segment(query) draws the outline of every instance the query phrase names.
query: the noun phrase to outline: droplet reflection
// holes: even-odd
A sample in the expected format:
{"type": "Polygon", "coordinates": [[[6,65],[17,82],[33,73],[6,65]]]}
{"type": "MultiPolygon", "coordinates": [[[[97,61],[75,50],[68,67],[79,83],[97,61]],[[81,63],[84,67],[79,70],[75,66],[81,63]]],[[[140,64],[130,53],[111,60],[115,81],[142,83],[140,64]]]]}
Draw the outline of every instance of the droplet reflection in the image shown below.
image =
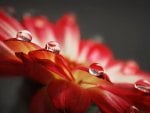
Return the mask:
{"type": "Polygon", "coordinates": [[[94,63],[90,65],[89,69],[89,73],[95,76],[101,76],[102,75],[104,71],[102,67],[99,63],[94,63]]]}
{"type": "Polygon", "coordinates": [[[150,81],[146,80],[140,80],[136,82],[134,86],[135,88],[145,93],[150,93],[150,81]]]}
{"type": "Polygon", "coordinates": [[[54,41],[51,41],[47,43],[45,47],[45,49],[46,49],[56,54],[59,54],[60,52],[60,47],[58,43],[54,41]]]}
{"type": "Polygon", "coordinates": [[[30,42],[32,39],[32,35],[29,31],[25,30],[22,30],[18,32],[16,36],[17,41],[18,40],[30,42]]]}

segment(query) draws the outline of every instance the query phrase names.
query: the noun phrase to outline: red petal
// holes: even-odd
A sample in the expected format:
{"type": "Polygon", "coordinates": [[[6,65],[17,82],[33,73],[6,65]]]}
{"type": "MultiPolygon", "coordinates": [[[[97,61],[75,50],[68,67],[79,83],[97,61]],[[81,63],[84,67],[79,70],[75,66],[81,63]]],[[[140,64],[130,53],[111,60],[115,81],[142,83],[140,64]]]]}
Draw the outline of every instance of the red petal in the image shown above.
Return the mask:
{"type": "Polygon", "coordinates": [[[46,50],[39,50],[31,52],[29,54],[31,58],[36,59],[41,59],[36,61],[41,64],[49,70],[58,74],[63,77],[64,77],[69,80],[73,79],[72,76],[71,72],[70,74],[70,69],[68,67],[66,63],[68,62],[60,55],[55,54],[46,50]]]}
{"type": "Polygon", "coordinates": [[[99,107],[102,112],[107,113],[125,113],[130,106],[129,105],[124,99],[110,92],[105,90],[101,90],[97,88],[92,88],[90,89],[89,90],[90,95],[91,93],[91,97],[94,103],[99,107]]]}
{"type": "Polygon", "coordinates": [[[112,64],[108,64],[110,65],[105,69],[106,73],[108,73],[110,80],[114,83],[130,83],[134,84],[137,80],[143,79],[150,80],[150,76],[149,76],[150,74],[146,73],[141,71],[137,64],[133,61],[116,61],[112,62],[112,64]]]}
{"type": "Polygon", "coordinates": [[[87,89],[93,87],[97,87],[102,84],[104,85],[111,84],[111,83],[103,79],[101,79],[95,76],[93,76],[88,72],[85,71],[81,69],[77,69],[73,71],[73,75],[76,83],[79,85],[81,85],[79,86],[85,89],[87,89]]]}
{"type": "Polygon", "coordinates": [[[140,70],[140,69],[138,65],[135,61],[131,60],[124,61],[122,60],[115,60],[117,61],[113,60],[109,65],[107,68],[112,68],[114,66],[118,66],[118,70],[116,71],[121,71],[124,75],[135,74],[141,71],[140,70]]]}
{"type": "Polygon", "coordinates": [[[58,40],[60,44],[63,48],[63,54],[67,56],[72,60],[76,59],[78,52],[79,47],[80,35],[79,29],[76,22],[74,15],[66,15],[64,16],[57,22],[56,27],[56,33],[59,39],[58,40]]]}
{"type": "Polygon", "coordinates": [[[38,50],[29,52],[29,56],[34,59],[45,59],[49,60],[53,62],[55,62],[55,60],[56,54],[53,53],[44,49],[42,49],[38,50]]]}
{"type": "Polygon", "coordinates": [[[24,41],[20,41],[15,39],[9,39],[11,40],[6,40],[4,41],[5,45],[6,45],[12,50],[15,52],[21,52],[28,53],[30,51],[36,50],[41,48],[33,43],[24,41]]]}
{"type": "Polygon", "coordinates": [[[11,37],[7,32],[7,31],[0,27],[0,40],[10,39],[11,37]]]}
{"type": "Polygon", "coordinates": [[[14,76],[18,75],[22,75],[25,74],[25,71],[22,63],[18,61],[9,59],[8,60],[4,60],[0,61],[0,76],[7,76],[5,75],[11,76],[16,75],[14,76]]]}
{"type": "Polygon", "coordinates": [[[25,68],[28,75],[28,77],[29,77],[34,80],[40,83],[44,84],[48,84],[52,78],[53,77],[49,71],[43,66],[37,62],[33,60],[28,56],[22,53],[16,53],[16,54],[18,57],[19,58],[23,61],[24,65],[24,69],[25,68]]]}
{"type": "Polygon", "coordinates": [[[36,43],[42,45],[40,46],[45,46],[46,43],[50,41],[57,41],[54,31],[54,25],[47,20],[48,19],[42,16],[34,17],[29,16],[25,16],[24,19],[23,24],[24,22],[25,27],[32,33],[34,38],[33,41],[36,43]]]}
{"type": "Polygon", "coordinates": [[[23,61],[24,65],[25,66],[28,73],[31,78],[43,84],[48,84],[51,79],[56,78],[63,79],[63,78],[71,80],[70,79],[69,77],[68,79],[68,76],[64,70],[64,69],[54,62],[50,61],[52,60],[45,59],[43,58],[46,58],[41,56],[43,55],[43,56],[45,55],[46,56],[46,53],[49,57],[49,59],[50,59],[52,55],[54,58],[55,54],[52,53],[44,50],[36,50],[38,51],[33,51],[29,53],[29,56],[26,55],[22,53],[16,53],[17,56],[23,61]],[[40,57],[38,56],[39,54],[40,56],[40,57]]]}
{"type": "Polygon", "coordinates": [[[73,113],[84,113],[87,109],[88,108],[90,103],[90,99],[88,93],[87,94],[86,90],[82,89],[76,85],[71,82],[69,82],[61,80],[55,80],[51,82],[48,87],[48,92],[49,96],[53,103],[56,108],[63,111],[65,110],[66,112],[73,113]]]}
{"type": "Polygon", "coordinates": [[[108,47],[107,48],[104,44],[95,42],[88,40],[90,41],[82,41],[80,44],[79,59],[80,62],[86,62],[88,61],[90,63],[96,62],[101,64],[103,67],[107,66],[107,64],[108,64],[110,60],[112,60],[113,57],[111,52],[108,47]]]}
{"type": "Polygon", "coordinates": [[[138,65],[135,61],[131,60],[130,61],[126,61],[122,69],[122,72],[127,75],[130,74],[134,74],[138,73],[140,69],[138,65]]]}
{"type": "Polygon", "coordinates": [[[13,51],[5,45],[6,44],[0,41],[0,75],[20,75],[24,73],[23,65],[21,61],[15,56],[13,51]]]}
{"type": "Polygon", "coordinates": [[[6,59],[17,59],[14,53],[4,42],[0,41],[0,61],[6,59]]]}
{"type": "MultiPolygon", "coordinates": [[[[3,32],[3,33],[1,32],[0,31],[0,36],[3,35],[3,34],[4,32],[9,35],[9,37],[15,37],[17,32],[22,29],[24,28],[19,24],[21,23],[19,23],[13,18],[7,15],[4,11],[0,10],[0,28],[3,32]]],[[[7,39],[8,37],[4,38],[7,39]]]]}
{"type": "Polygon", "coordinates": [[[44,88],[42,89],[36,93],[36,94],[33,98],[31,102],[30,109],[30,113],[59,113],[51,104],[48,96],[46,88],[44,88]]]}
{"type": "Polygon", "coordinates": [[[150,100],[150,96],[149,94],[145,94],[134,88],[134,85],[130,84],[114,84],[113,86],[109,85],[111,86],[106,85],[108,86],[103,86],[104,89],[111,92],[116,95],[118,95],[118,96],[123,98],[130,103],[132,103],[132,105],[134,105],[140,109],[142,111],[150,111],[150,102],[149,104],[150,100]]]}
{"type": "Polygon", "coordinates": [[[66,74],[69,79],[69,80],[73,80],[74,79],[72,73],[71,74],[71,69],[69,68],[68,61],[65,60],[63,56],[59,55],[57,56],[56,56],[55,60],[57,65],[59,65],[63,70],[65,74],[66,72],[66,74]]]}

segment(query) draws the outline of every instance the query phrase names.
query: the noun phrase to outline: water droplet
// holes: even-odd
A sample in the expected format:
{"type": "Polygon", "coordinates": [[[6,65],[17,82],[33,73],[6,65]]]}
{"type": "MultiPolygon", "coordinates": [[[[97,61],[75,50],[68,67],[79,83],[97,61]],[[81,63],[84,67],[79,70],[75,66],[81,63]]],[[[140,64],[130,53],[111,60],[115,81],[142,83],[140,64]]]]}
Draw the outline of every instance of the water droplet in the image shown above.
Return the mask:
{"type": "Polygon", "coordinates": [[[137,107],[133,106],[131,106],[127,112],[128,113],[140,113],[140,111],[137,107]]]}
{"type": "Polygon", "coordinates": [[[89,69],[89,73],[93,75],[98,76],[102,75],[104,71],[102,67],[99,63],[94,63],[90,65],[89,69]]]}
{"type": "Polygon", "coordinates": [[[141,91],[146,93],[150,93],[150,81],[146,80],[140,80],[136,82],[134,86],[135,88],[141,91]]]}
{"type": "Polygon", "coordinates": [[[20,40],[30,42],[32,39],[32,35],[29,31],[25,30],[22,30],[18,32],[16,36],[17,40],[20,40]]]}
{"type": "Polygon", "coordinates": [[[51,41],[47,43],[45,47],[45,49],[46,49],[54,53],[59,54],[60,50],[60,47],[58,43],[54,41],[51,41]]]}

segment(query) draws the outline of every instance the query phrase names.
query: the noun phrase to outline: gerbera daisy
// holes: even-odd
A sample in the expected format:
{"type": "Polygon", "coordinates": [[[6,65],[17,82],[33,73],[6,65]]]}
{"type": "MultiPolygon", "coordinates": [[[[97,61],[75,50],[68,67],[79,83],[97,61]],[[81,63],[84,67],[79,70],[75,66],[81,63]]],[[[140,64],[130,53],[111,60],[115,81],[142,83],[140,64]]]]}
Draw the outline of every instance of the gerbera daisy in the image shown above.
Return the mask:
{"type": "Polygon", "coordinates": [[[108,113],[131,113],[150,112],[150,79],[149,74],[142,71],[134,61],[121,61],[115,60],[110,49],[105,45],[101,43],[90,40],[80,40],[80,36],[79,29],[76,23],[75,19],[73,15],[65,15],[55,24],[48,21],[45,17],[41,16],[33,17],[28,15],[24,16],[22,25],[13,18],[8,15],[2,11],[0,11],[0,40],[1,38],[0,47],[0,75],[26,75],[30,78],[44,85],[40,90],[36,93],[31,102],[30,113],[85,113],[91,104],[93,103],[99,108],[101,112],[108,113]]]}

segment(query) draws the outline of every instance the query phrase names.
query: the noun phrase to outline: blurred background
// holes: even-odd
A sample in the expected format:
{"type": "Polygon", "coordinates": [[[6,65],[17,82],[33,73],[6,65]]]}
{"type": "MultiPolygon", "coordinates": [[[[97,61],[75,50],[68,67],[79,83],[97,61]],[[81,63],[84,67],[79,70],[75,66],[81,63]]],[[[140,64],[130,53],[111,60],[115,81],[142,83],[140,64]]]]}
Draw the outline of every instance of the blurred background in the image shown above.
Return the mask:
{"type": "MultiPolygon", "coordinates": [[[[104,43],[105,43],[111,48],[114,53],[115,57],[119,59],[133,59],[138,62],[142,69],[146,71],[150,71],[150,14],[150,5],[148,0],[90,0],[52,0],[28,0],[30,1],[24,0],[0,0],[0,5],[2,6],[14,8],[15,13],[16,11],[16,16],[19,20],[23,14],[27,12],[30,12],[35,15],[44,15],[48,17],[50,21],[55,21],[59,18],[64,14],[70,12],[76,14],[80,28],[82,38],[94,38],[99,39],[103,38],[104,43]]],[[[22,83],[16,83],[10,87],[16,87],[22,83]]],[[[12,89],[12,95],[15,95],[16,91],[15,93],[12,89]]],[[[0,113],[10,113],[8,112],[4,111],[0,113]]],[[[15,82],[11,81],[12,85],[15,82]]],[[[2,99],[6,96],[0,97],[2,99]]],[[[10,83],[10,82],[10,81],[4,81],[10,83]]],[[[5,85],[1,87],[6,87],[5,85]]],[[[8,95],[7,99],[8,101],[8,95]]]]}
{"type": "Polygon", "coordinates": [[[7,7],[11,6],[15,10],[17,18],[21,18],[24,13],[29,12],[36,15],[44,15],[48,17],[51,21],[55,21],[59,18],[64,14],[70,12],[76,14],[81,31],[81,36],[90,38],[94,37],[98,38],[99,37],[103,37],[103,41],[112,49],[116,57],[120,59],[133,59],[137,61],[144,70],[150,70],[150,43],[149,45],[150,39],[150,12],[149,1],[143,0],[88,0],[33,0],[28,1],[26,0],[0,0],[1,5],[7,7]]]}

